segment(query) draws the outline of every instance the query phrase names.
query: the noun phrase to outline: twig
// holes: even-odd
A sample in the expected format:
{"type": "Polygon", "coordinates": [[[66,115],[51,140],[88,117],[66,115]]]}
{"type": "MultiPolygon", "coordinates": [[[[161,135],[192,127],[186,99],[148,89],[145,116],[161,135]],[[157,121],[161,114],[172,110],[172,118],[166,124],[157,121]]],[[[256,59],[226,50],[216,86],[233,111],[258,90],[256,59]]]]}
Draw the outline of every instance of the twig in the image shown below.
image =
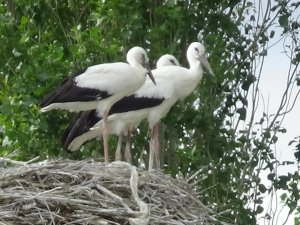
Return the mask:
{"type": "Polygon", "coordinates": [[[135,166],[130,166],[131,171],[130,184],[131,189],[133,197],[134,201],[135,200],[139,207],[142,214],[139,218],[129,218],[129,221],[131,225],[147,225],[149,224],[150,216],[150,210],[148,209],[148,205],[141,200],[138,195],[138,174],[135,166]]]}

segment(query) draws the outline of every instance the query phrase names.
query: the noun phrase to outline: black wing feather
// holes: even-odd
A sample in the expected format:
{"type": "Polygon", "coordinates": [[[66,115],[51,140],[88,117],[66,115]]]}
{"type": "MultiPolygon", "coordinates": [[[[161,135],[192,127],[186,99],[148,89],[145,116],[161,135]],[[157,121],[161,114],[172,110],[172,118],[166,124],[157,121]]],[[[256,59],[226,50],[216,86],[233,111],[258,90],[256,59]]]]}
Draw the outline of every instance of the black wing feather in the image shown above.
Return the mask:
{"type": "Polygon", "coordinates": [[[111,108],[109,112],[109,115],[117,113],[122,113],[126,112],[139,110],[141,109],[154,107],[161,104],[164,100],[164,98],[156,98],[142,97],[138,97],[134,95],[130,95],[123,98],[114,104],[111,108]]]}
{"type": "Polygon", "coordinates": [[[76,86],[76,82],[74,80],[75,77],[83,73],[86,69],[77,72],[62,81],[60,85],[52,92],[46,95],[41,101],[41,107],[45,107],[53,103],[73,102],[82,101],[94,101],[101,98],[102,99],[106,98],[110,96],[112,96],[106,91],[102,91],[97,89],[89,88],[84,88],[76,86]]]}

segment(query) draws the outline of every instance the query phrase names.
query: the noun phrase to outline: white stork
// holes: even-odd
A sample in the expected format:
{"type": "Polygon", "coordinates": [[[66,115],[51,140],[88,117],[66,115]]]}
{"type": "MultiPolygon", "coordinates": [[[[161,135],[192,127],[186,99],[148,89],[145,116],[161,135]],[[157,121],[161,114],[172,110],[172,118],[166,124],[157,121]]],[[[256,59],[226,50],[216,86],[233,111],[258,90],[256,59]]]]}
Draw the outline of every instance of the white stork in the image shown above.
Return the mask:
{"type": "Polygon", "coordinates": [[[41,113],[55,109],[63,109],[71,111],[84,111],[96,109],[99,114],[104,119],[103,141],[105,162],[109,162],[108,149],[108,121],[107,123],[108,112],[113,104],[122,98],[133,93],[144,84],[146,78],[146,74],[148,74],[154,84],[155,82],[149,66],[149,60],[146,51],[140,47],[132,47],[127,54],[127,60],[129,64],[121,62],[100,64],[89,67],[85,70],[75,74],[67,78],[51,93],[44,97],[41,103],[42,108],[41,113]]]}
{"type": "MultiPolygon", "coordinates": [[[[125,151],[125,158],[127,162],[131,162],[131,130],[137,127],[141,121],[147,117],[147,112],[146,110],[161,103],[161,100],[145,98],[137,98],[133,95],[124,98],[114,104],[109,113],[108,122],[110,133],[119,136],[118,141],[117,148],[115,156],[116,160],[121,160],[121,147],[123,135],[127,135],[127,139],[125,151]]],[[[105,128],[100,114],[95,110],[91,110],[89,111],[81,112],[69,126],[63,134],[62,141],[65,150],[75,151],[82,145],[89,140],[99,137],[105,128]]],[[[161,56],[157,62],[157,67],[160,67],[170,65],[175,65],[179,66],[179,63],[174,56],[166,54],[166,55],[161,56]]]]}
{"type": "Polygon", "coordinates": [[[151,171],[154,164],[156,168],[160,168],[159,149],[158,130],[159,132],[159,122],[167,113],[174,104],[180,99],[182,99],[191,94],[201,80],[203,75],[202,65],[213,75],[213,72],[209,63],[205,55],[205,48],[200,42],[192,42],[188,48],[187,53],[187,57],[190,67],[189,69],[178,66],[167,66],[158,68],[152,71],[154,77],[155,77],[157,85],[154,88],[150,86],[149,80],[147,80],[143,86],[135,94],[136,97],[141,97],[146,96],[163,100],[160,104],[148,110],[148,114],[147,118],[151,132],[149,163],[148,169],[151,171]],[[155,165],[154,162],[154,156],[155,158],[155,165]]]}

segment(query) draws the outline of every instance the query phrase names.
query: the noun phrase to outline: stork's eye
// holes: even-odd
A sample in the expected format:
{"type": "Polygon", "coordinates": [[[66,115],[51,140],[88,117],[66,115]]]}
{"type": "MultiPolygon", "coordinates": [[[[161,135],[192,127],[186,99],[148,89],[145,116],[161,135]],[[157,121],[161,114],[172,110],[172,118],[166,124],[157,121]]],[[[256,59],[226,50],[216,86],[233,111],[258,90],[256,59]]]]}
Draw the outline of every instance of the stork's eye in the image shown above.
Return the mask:
{"type": "Polygon", "coordinates": [[[195,51],[198,53],[199,53],[199,49],[195,47],[195,51]]]}
{"type": "Polygon", "coordinates": [[[176,65],[175,61],[172,59],[170,59],[170,62],[174,65],[176,65]]]}

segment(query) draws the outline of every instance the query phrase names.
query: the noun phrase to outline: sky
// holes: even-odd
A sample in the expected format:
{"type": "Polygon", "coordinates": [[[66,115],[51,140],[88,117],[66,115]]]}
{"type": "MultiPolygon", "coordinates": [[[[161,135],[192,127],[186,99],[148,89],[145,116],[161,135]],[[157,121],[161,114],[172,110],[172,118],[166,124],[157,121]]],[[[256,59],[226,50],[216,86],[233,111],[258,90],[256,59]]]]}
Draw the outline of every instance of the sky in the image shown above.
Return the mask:
{"type": "MultiPolygon", "coordinates": [[[[268,56],[266,59],[264,68],[262,72],[263,74],[260,87],[260,92],[268,102],[268,110],[270,114],[275,113],[278,108],[282,96],[285,89],[289,65],[289,60],[282,51],[282,44],[279,44],[268,51],[268,56]]],[[[300,126],[298,125],[300,121],[300,99],[298,99],[293,109],[285,118],[282,125],[288,131],[284,134],[280,134],[276,146],[276,153],[278,161],[295,161],[293,147],[288,145],[291,140],[300,135],[300,126]]],[[[277,213],[274,224],[279,225],[283,224],[288,214],[288,208],[284,207],[283,211],[277,213]]],[[[290,172],[297,170],[296,164],[291,166],[279,167],[278,170],[278,174],[282,175],[286,175],[290,172]]],[[[271,185],[266,177],[268,173],[264,173],[260,176],[268,186],[271,185]]],[[[279,198],[282,193],[278,191],[277,198],[273,200],[273,207],[280,202],[279,198]]],[[[294,215],[291,215],[287,222],[284,224],[289,225],[294,225],[293,219],[294,215]]],[[[270,196],[267,196],[264,204],[266,209],[270,200],[270,196]]],[[[262,219],[258,223],[262,225],[268,224],[262,219]]],[[[261,102],[259,110],[263,111],[263,107],[261,102]]],[[[283,206],[281,205],[279,209],[283,206]]]]}
{"type": "MultiPolygon", "coordinates": [[[[289,69],[290,61],[284,52],[284,43],[283,40],[268,50],[268,54],[265,58],[261,81],[259,88],[261,94],[264,98],[265,103],[260,102],[258,110],[262,113],[264,111],[264,107],[267,107],[269,114],[275,113],[279,106],[283,94],[286,87],[288,71],[289,69]]],[[[275,146],[277,159],[280,161],[295,161],[293,146],[288,146],[289,142],[297,136],[300,136],[300,99],[298,99],[292,111],[288,113],[281,125],[288,130],[285,134],[279,134],[278,141],[275,146]]],[[[287,225],[294,225],[294,215],[291,215],[286,222],[286,220],[288,213],[288,208],[283,206],[280,202],[280,196],[283,192],[278,192],[277,197],[273,199],[272,204],[273,209],[275,209],[275,205],[279,206],[275,217],[271,224],[278,225],[286,224],[287,225]]],[[[279,167],[277,171],[279,175],[286,175],[290,172],[292,173],[297,169],[296,165],[289,165],[291,166],[279,167]]],[[[271,185],[267,178],[267,172],[261,174],[261,178],[267,186],[271,185]]],[[[266,196],[264,203],[264,208],[267,208],[271,200],[271,196],[266,196]]],[[[281,30],[274,26],[275,34],[276,34],[274,40],[278,40],[281,30]]],[[[269,224],[265,219],[259,219],[259,225],[264,225],[269,224]]],[[[295,87],[294,91],[294,95],[300,87],[295,87]]]]}

